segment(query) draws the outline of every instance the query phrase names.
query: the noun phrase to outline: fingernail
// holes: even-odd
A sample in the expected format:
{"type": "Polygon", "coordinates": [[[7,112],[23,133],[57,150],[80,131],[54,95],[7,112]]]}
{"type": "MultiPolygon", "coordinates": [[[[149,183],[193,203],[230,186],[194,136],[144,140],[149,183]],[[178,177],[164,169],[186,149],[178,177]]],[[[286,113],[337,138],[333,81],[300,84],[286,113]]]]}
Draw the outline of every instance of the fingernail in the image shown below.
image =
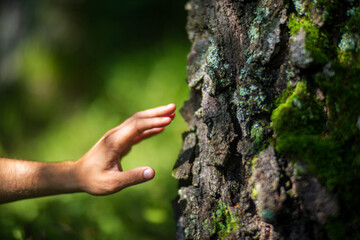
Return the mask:
{"type": "Polygon", "coordinates": [[[149,180],[153,178],[154,177],[154,173],[152,169],[150,168],[149,168],[145,170],[143,174],[145,179],[149,180]]]}

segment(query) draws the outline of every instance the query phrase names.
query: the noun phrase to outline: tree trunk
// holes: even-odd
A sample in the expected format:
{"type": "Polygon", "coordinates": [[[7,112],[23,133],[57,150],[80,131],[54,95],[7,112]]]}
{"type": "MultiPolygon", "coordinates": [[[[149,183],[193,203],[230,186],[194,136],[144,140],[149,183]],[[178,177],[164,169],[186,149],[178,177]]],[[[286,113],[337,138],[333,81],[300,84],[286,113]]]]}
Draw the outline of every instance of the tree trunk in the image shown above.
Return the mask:
{"type": "Polygon", "coordinates": [[[177,224],[176,239],[360,239],[359,197],[360,143],[360,49],[360,9],[358,0],[256,0],[191,0],[186,6],[188,13],[187,31],[193,45],[188,57],[188,75],[187,82],[191,90],[190,98],[184,105],[181,112],[188,125],[188,131],[183,134],[183,147],[174,168],[173,175],[179,182],[179,197],[174,201],[177,224]]]}

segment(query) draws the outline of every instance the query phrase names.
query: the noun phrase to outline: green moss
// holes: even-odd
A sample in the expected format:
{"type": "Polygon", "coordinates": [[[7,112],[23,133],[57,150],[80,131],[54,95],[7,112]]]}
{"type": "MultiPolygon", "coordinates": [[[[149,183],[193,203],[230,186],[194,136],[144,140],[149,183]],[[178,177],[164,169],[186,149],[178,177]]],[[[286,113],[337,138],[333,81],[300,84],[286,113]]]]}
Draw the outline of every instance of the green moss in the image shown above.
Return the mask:
{"type": "Polygon", "coordinates": [[[219,240],[220,239],[224,239],[231,233],[238,228],[237,221],[236,217],[234,215],[229,208],[224,202],[219,201],[217,205],[217,209],[215,213],[214,212],[211,218],[211,224],[210,221],[205,221],[205,225],[204,226],[209,229],[209,228],[213,228],[211,230],[211,234],[212,236],[217,235],[219,240]]]}
{"type": "Polygon", "coordinates": [[[306,16],[298,16],[293,13],[290,17],[288,24],[290,31],[290,35],[292,36],[296,35],[302,28],[306,33],[306,44],[305,42],[306,49],[310,51],[312,57],[316,63],[325,63],[329,60],[324,47],[329,45],[325,34],[320,30],[318,25],[316,25],[310,17],[306,16]]]}
{"type": "Polygon", "coordinates": [[[337,216],[329,220],[325,226],[329,239],[360,239],[358,231],[360,227],[359,207],[360,177],[360,83],[360,13],[359,2],[347,10],[347,19],[333,19],[338,13],[339,6],[346,6],[335,0],[331,1],[319,0],[306,6],[304,14],[291,14],[288,24],[291,35],[296,35],[302,28],[306,33],[306,48],[314,59],[315,63],[312,67],[312,71],[302,72],[303,81],[296,84],[296,88],[289,87],[284,92],[275,102],[276,109],[272,112],[271,125],[275,133],[274,140],[277,152],[296,163],[301,162],[306,162],[306,172],[295,168],[293,175],[298,178],[308,173],[315,175],[328,189],[338,196],[340,210],[337,216]],[[333,26],[336,21],[336,27],[342,26],[339,32],[336,28],[332,29],[321,27],[311,19],[313,9],[317,12],[322,12],[323,20],[329,26],[333,26]],[[324,94],[325,100],[320,102],[315,96],[318,89],[324,94]]]}
{"type": "Polygon", "coordinates": [[[321,105],[313,96],[312,94],[307,91],[306,83],[302,82],[298,82],[296,87],[294,91],[289,90],[284,94],[288,98],[283,97],[282,102],[273,112],[271,118],[272,122],[272,126],[274,129],[276,134],[280,136],[285,132],[290,132],[294,134],[310,134],[319,133],[324,130],[325,114],[321,105]],[[291,95],[287,95],[291,93],[291,95]]]}
{"type": "Polygon", "coordinates": [[[274,111],[271,118],[272,122],[272,127],[276,134],[276,150],[281,153],[289,157],[294,161],[305,161],[310,164],[308,167],[311,172],[316,175],[332,189],[336,186],[332,183],[336,180],[338,172],[329,167],[333,161],[335,164],[340,158],[340,150],[337,146],[335,141],[330,137],[325,137],[324,133],[326,129],[326,116],[321,103],[307,89],[307,84],[304,82],[298,82],[295,89],[286,91],[282,99],[282,101],[274,111]]]}
{"type": "Polygon", "coordinates": [[[313,1],[305,0],[293,0],[295,8],[296,8],[298,14],[302,16],[306,16],[310,17],[312,16],[312,12],[316,12],[317,15],[320,15],[320,19],[317,19],[317,21],[325,22],[325,21],[331,24],[337,21],[337,17],[336,14],[331,14],[335,12],[337,13],[339,12],[339,8],[342,7],[341,2],[345,2],[342,0],[311,0],[313,1]]]}
{"type": "Polygon", "coordinates": [[[258,123],[255,123],[252,127],[251,129],[250,136],[253,140],[254,138],[254,151],[257,151],[261,146],[261,144],[263,140],[263,134],[264,130],[262,126],[258,123]]]}
{"type": "Polygon", "coordinates": [[[327,104],[330,114],[330,122],[331,130],[336,138],[342,141],[346,141],[356,137],[359,133],[359,129],[357,125],[358,119],[360,115],[360,84],[359,80],[360,66],[353,66],[350,68],[345,68],[339,64],[335,64],[334,67],[336,74],[330,78],[320,74],[316,76],[316,80],[321,87],[327,91],[327,104]]]}
{"type": "Polygon", "coordinates": [[[256,199],[258,195],[258,191],[255,189],[257,188],[253,188],[251,193],[251,197],[254,201],[256,199]]]}
{"type": "Polygon", "coordinates": [[[318,37],[319,36],[319,32],[317,28],[313,22],[312,21],[312,20],[306,17],[300,17],[293,13],[293,14],[290,15],[290,20],[289,18],[288,26],[290,30],[290,34],[293,35],[294,35],[303,27],[309,35],[307,37],[311,38],[313,39],[318,37]]]}
{"type": "Polygon", "coordinates": [[[253,165],[260,159],[256,156],[254,156],[251,163],[253,164],[251,165],[253,165]]]}
{"type": "MultiPolygon", "coordinates": [[[[318,176],[319,180],[326,184],[330,190],[336,188],[336,183],[342,175],[336,168],[337,164],[342,161],[340,156],[341,150],[335,141],[331,138],[325,138],[320,135],[298,134],[292,134],[288,133],[278,138],[277,141],[276,150],[289,157],[294,161],[305,161],[309,164],[308,168],[310,172],[318,176]]],[[[295,177],[299,177],[299,171],[297,171],[298,175],[294,172],[295,177]]]]}

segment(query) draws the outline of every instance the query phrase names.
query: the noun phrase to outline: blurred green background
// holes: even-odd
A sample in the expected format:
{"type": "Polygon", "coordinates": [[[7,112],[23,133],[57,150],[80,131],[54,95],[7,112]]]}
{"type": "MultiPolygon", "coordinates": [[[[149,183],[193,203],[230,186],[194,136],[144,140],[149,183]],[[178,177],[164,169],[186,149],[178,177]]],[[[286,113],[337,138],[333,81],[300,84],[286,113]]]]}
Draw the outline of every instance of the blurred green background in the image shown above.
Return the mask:
{"type": "MultiPolygon", "coordinates": [[[[41,161],[52,161],[75,160],[80,157],[107,131],[138,111],[173,102],[180,108],[189,95],[185,81],[186,75],[186,56],[190,46],[185,31],[186,13],[184,9],[185,1],[147,0],[106,0],[102,1],[90,0],[18,0],[6,1],[2,0],[0,7],[0,156],[41,161]]],[[[16,202],[0,206],[0,239],[174,239],[175,231],[171,201],[176,195],[176,182],[170,175],[181,145],[181,134],[187,127],[178,113],[176,119],[165,132],[134,147],[128,156],[123,159],[124,169],[147,165],[152,166],[157,174],[155,179],[147,183],[130,188],[112,196],[96,197],[85,194],[63,195],[16,202]]]]}

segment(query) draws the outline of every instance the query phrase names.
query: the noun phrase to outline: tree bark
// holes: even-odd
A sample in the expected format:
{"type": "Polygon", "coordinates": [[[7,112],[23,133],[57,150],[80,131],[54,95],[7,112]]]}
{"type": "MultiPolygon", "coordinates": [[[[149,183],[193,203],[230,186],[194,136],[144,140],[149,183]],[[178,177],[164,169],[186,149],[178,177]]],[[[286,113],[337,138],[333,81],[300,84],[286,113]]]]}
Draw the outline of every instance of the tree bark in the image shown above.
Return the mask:
{"type": "Polygon", "coordinates": [[[190,98],[180,111],[188,124],[188,131],[183,134],[183,146],[174,168],[173,175],[179,182],[179,196],[174,202],[177,225],[176,239],[359,239],[360,220],[358,216],[359,186],[360,144],[360,87],[358,77],[360,70],[359,52],[360,40],[359,28],[360,20],[359,1],[311,0],[259,0],[255,1],[239,0],[190,0],[186,6],[188,13],[187,31],[193,46],[188,56],[187,82],[191,90],[190,98]]]}

